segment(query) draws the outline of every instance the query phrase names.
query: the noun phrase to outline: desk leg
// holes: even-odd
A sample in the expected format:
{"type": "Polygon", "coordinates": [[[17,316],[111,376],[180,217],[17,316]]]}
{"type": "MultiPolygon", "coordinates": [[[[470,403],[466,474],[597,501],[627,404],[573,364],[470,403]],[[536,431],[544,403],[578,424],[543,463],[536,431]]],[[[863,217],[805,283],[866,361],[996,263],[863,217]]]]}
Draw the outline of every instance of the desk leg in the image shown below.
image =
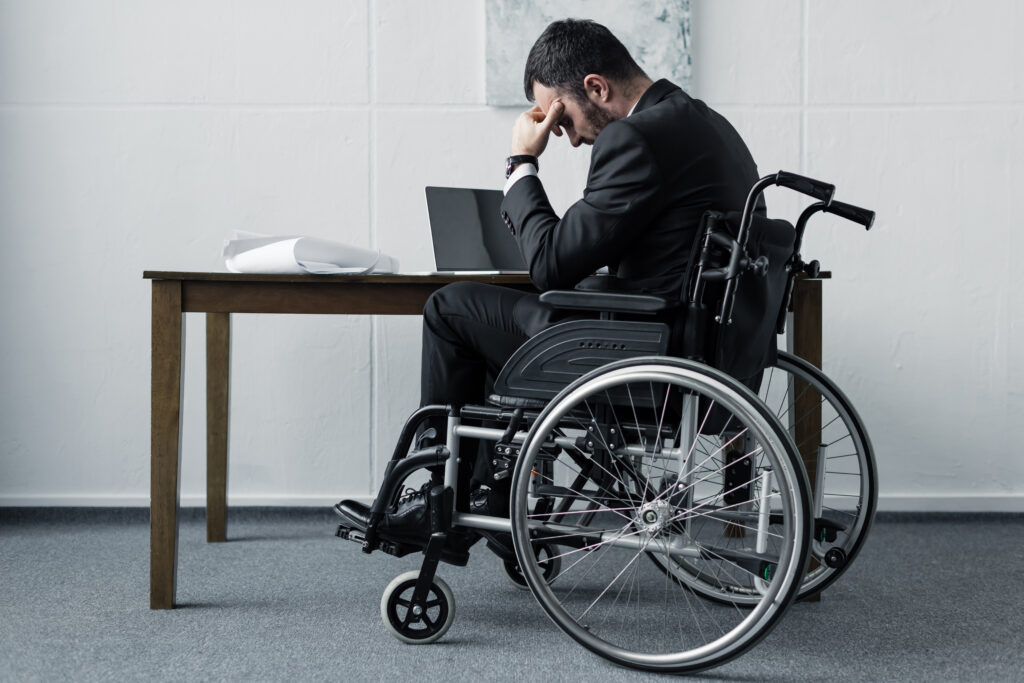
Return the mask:
{"type": "Polygon", "coordinates": [[[227,506],[226,502],[227,472],[230,342],[230,313],[206,313],[207,426],[207,542],[226,542],[227,506]]]}
{"type": "Polygon", "coordinates": [[[150,609],[169,609],[174,606],[177,562],[178,518],[180,499],[181,420],[185,322],[182,310],[181,282],[156,280],[152,284],[151,378],[151,514],[150,609]]]}
{"type": "MultiPolygon", "coordinates": [[[[821,370],[822,362],[822,281],[798,278],[795,283],[793,299],[792,352],[821,370]]],[[[821,441],[821,395],[797,379],[793,392],[796,397],[794,410],[801,418],[797,424],[795,438],[812,487],[816,481],[818,454],[818,447],[821,441]]],[[[817,593],[806,598],[811,601],[820,601],[821,594],[817,593]]]]}

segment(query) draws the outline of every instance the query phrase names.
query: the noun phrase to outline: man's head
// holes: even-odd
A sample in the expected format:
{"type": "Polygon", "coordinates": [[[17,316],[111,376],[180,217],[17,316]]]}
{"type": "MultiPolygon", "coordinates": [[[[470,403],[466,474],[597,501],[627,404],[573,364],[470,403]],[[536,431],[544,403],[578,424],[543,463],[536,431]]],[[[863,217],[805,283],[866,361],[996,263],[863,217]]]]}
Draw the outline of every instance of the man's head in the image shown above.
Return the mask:
{"type": "Polygon", "coordinates": [[[536,102],[545,114],[554,101],[560,101],[565,109],[557,124],[566,132],[573,145],[592,144],[598,133],[610,122],[625,117],[632,105],[650,82],[620,41],[604,26],[588,20],[565,19],[549,25],[531,48],[524,72],[524,89],[528,99],[536,102]]]}

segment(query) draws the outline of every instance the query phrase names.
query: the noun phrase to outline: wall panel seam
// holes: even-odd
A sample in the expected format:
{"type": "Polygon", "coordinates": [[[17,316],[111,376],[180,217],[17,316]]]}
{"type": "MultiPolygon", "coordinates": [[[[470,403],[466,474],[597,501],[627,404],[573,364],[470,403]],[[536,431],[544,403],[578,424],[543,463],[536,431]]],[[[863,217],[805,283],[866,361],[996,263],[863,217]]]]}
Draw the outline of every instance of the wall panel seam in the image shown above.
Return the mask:
{"type": "Polygon", "coordinates": [[[809,25],[809,9],[808,0],[803,0],[801,4],[801,55],[800,59],[801,67],[801,106],[799,140],[799,155],[800,171],[805,174],[809,173],[808,144],[807,138],[808,132],[808,107],[809,67],[808,63],[809,47],[808,29],[809,25]]]}
{"type": "MultiPolygon", "coordinates": [[[[367,113],[368,117],[368,182],[367,191],[369,245],[371,249],[378,246],[375,208],[377,183],[375,163],[376,155],[376,110],[377,90],[374,76],[376,72],[376,13],[375,0],[367,0],[368,50],[367,68],[369,109],[367,113]]],[[[376,369],[378,354],[377,332],[379,316],[371,316],[369,328],[369,362],[368,441],[368,454],[369,494],[372,495],[376,489],[375,450],[377,427],[376,399],[378,394],[376,384],[378,376],[376,369]]]]}

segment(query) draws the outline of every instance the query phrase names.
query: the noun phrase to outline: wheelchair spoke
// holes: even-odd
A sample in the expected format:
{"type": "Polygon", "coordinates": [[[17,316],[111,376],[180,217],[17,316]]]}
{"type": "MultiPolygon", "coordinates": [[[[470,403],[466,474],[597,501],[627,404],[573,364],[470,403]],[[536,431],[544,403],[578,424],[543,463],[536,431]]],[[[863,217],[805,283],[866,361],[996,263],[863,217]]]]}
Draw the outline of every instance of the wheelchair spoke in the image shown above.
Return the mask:
{"type": "Polygon", "coordinates": [[[582,619],[594,606],[614,584],[644,552],[646,546],[636,552],[626,565],[598,595],[577,618],[582,619]]]}
{"type": "MultiPolygon", "coordinates": [[[[611,512],[619,516],[632,522],[632,518],[625,515],[618,511],[618,508],[613,509],[606,506],[596,499],[588,496],[581,491],[571,491],[575,496],[592,503],[598,506],[597,511],[602,512],[606,511],[611,512]]],[[[559,516],[567,513],[563,512],[551,512],[549,516],[559,516]]],[[[594,512],[589,510],[585,512],[594,512]]]]}
{"type": "MultiPolygon", "coordinates": [[[[721,626],[715,614],[711,611],[703,600],[695,601],[703,614],[711,619],[714,623],[716,631],[720,634],[726,632],[721,626]]],[[[690,602],[689,594],[692,593],[688,588],[677,592],[682,593],[687,603],[687,611],[693,613],[693,608],[690,602]]],[[[694,616],[694,621],[702,637],[704,637],[701,621],[694,616]]],[[[666,561],[671,561],[671,557],[666,548],[664,553],[666,561]]],[[[666,580],[671,575],[666,573],[666,580]]]]}
{"type": "MultiPolygon", "coordinates": [[[[832,441],[825,444],[828,447],[830,447],[837,443],[846,439],[852,439],[852,435],[848,431],[846,434],[832,441]]],[[[838,417],[835,418],[826,425],[822,426],[823,431],[826,427],[831,425],[838,417]]]]}
{"type": "Polygon", "coordinates": [[[613,544],[624,538],[628,538],[637,536],[643,533],[642,531],[634,531],[627,533],[623,532],[627,526],[613,537],[567,551],[567,552],[552,556],[550,559],[558,559],[583,552],[589,552],[601,547],[613,544]]]}
{"type": "MultiPolygon", "coordinates": [[[[625,433],[614,409],[613,408],[610,412],[615,422],[620,438],[625,439],[625,433]]],[[[611,399],[607,392],[604,393],[608,406],[612,405],[611,399]]],[[[640,500],[645,499],[646,489],[646,484],[645,487],[644,494],[641,495],[640,500]]],[[[602,445],[608,447],[608,444],[604,440],[602,435],[602,445]]],[[[631,502],[635,504],[636,501],[630,497],[631,502]]],[[[615,450],[613,448],[607,448],[611,452],[615,450]]],[[[613,455],[613,463],[617,462],[613,455]]],[[[625,491],[628,493],[628,487],[625,487],[625,491]]],[[[593,420],[593,413],[591,410],[591,416],[593,420]]],[[[618,471],[618,467],[616,463],[616,468],[618,471]]],[[[588,405],[588,411],[589,409],[589,403],[588,405]]],[[[621,471],[620,473],[619,472],[621,478],[621,471]]]]}
{"type": "MultiPolygon", "coordinates": [[[[740,528],[757,533],[758,531],[757,527],[753,527],[742,524],[730,518],[715,517],[715,513],[724,510],[737,506],[727,506],[722,508],[717,508],[709,512],[701,512],[689,511],[671,519],[672,522],[679,522],[691,520],[699,517],[732,524],[740,528]]],[[[784,538],[782,534],[764,531],[765,536],[780,539],[784,538]]]]}
{"type": "MultiPolygon", "coordinates": [[[[705,478],[692,483],[684,490],[691,488],[697,484],[708,480],[712,474],[717,474],[721,473],[731,465],[728,464],[724,464],[720,467],[715,469],[705,468],[703,470],[707,475],[705,478]]],[[[759,452],[760,448],[758,448],[740,457],[751,457],[759,452]]],[[[702,462],[706,462],[713,457],[709,456],[702,462]]]]}
{"type": "MultiPolygon", "coordinates": [[[[594,458],[589,461],[594,464],[609,476],[622,487],[624,491],[628,491],[627,483],[619,476],[611,472],[600,463],[598,459],[594,458]]],[[[608,445],[598,429],[598,433],[592,435],[599,441],[599,445],[607,451],[612,452],[608,445]]],[[[589,453],[575,445],[573,446],[580,455],[586,458],[590,457],[589,453]]],[[[580,428],[590,433],[586,426],[579,422],[580,428]]],[[[588,411],[591,410],[587,405],[588,411]]]]}
{"type": "MultiPolygon", "coordinates": [[[[564,596],[569,599],[582,583],[600,563],[603,560],[608,556],[612,546],[604,545],[595,552],[600,556],[593,562],[580,574],[576,575],[576,581],[564,596]]],[[[587,559],[588,555],[585,555],[572,564],[569,569],[576,566],[582,561],[587,559]]],[[[565,575],[567,570],[561,573],[557,578],[565,575]]],[[[554,580],[551,580],[548,585],[554,585],[554,580]]]]}

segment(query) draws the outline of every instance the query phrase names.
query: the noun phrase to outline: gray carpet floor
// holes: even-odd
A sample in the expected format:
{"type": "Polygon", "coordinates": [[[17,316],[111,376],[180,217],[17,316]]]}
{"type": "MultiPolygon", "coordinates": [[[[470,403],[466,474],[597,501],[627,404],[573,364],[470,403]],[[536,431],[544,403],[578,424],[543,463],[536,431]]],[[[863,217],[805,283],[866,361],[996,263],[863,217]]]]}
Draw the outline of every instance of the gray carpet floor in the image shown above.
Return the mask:
{"type": "MultiPolygon", "coordinates": [[[[442,565],[441,574],[453,588],[458,611],[450,632],[434,646],[407,646],[388,636],[379,618],[379,596],[392,577],[418,566],[417,556],[398,559],[381,554],[363,555],[355,544],[334,538],[335,518],[326,511],[231,510],[228,543],[207,545],[202,514],[184,510],[179,545],[178,608],[169,612],[148,610],[148,513],[143,510],[42,510],[0,509],[0,681],[209,680],[618,681],[663,678],[618,668],[588,653],[551,625],[531,596],[510,585],[494,555],[476,548],[466,569],[442,565]]],[[[749,653],[699,677],[712,680],[987,681],[1024,680],[1024,516],[930,517],[890,516],[879,519],[859,560],[819,603],[797,603],[772,633],[749,653]]]]}

